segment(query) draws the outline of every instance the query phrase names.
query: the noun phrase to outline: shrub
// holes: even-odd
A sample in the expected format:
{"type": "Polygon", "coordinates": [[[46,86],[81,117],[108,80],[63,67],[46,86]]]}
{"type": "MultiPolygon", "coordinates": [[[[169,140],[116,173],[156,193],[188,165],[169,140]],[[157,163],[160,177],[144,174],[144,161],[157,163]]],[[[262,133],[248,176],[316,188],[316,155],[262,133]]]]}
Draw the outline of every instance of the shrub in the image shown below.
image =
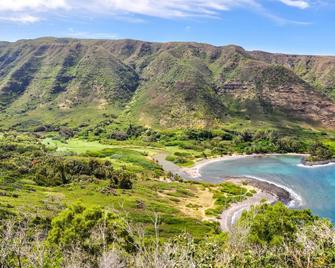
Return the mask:
{"type": "Polygon", "coordinates": [[[34,166],[33,173],[33,178],[39,185],[52,186],[60,185],[69,183],[73,181],[80,181],[84,178],[91,178],[103,180],[110,179],[114,178],[115,176],[119,176],[120,172],[113,169],[112,164],[108,161],[98,161],[94,159],[69,158],[65,158],[53,156],[50,156],[44,159],[40,159],[34,166]]]}
{"type": "Polygon", "coordinates": [[[62,251],[71,249],[71,246],[75,245],[81,248],[91,254],[99,254],[105,246],[113,245],[129,252],[135,251],[134,239],[128,231],[126,222],[120,215],[104,210],[100,207],[85,207],[79,204],[74,204],[61,212],[51,221],[51,228],[48,237],[49,245],[62,251]]]}
{"type": "Polygon", "coordinates": [[[319,142],[315,143],[310,146],[309,152],[312,158],[312,160],[327,160],[332,158],[333,157],[333,153],[330,148],[326,146],[319,142]]]}
{"type": "Polygon", "coordinates": [[[318,217],[313,216],[310,210],[292,210],[288,208],[280,202],[273,205],[264,204],[254,208],[248,212],[244,212],[239,222],[239,224],[250,228],[249,238],[252,243],[277,245],[286,242],[294,242],[296,238],[296,233],[299,229],[301,227],[307,224],[313,223],[318,217]]]}
{"type": "Polygon", "coordinates": [[[133,180],[134,180],[136,175],[133,174],[125,170],[118,170],[120,171],[115,171],[112,175],[110,179],[110,182],[109,187],[113,188],[126,189],[132,189],[133,184],[133,180]]]}

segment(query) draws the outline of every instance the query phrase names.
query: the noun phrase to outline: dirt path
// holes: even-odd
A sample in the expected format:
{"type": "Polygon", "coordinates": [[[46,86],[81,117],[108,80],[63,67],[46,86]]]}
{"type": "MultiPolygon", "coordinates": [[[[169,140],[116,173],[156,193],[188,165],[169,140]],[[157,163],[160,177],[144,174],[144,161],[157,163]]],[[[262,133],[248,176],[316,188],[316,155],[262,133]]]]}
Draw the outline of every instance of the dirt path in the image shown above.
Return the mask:
{"type": "Polygon", "coordinates": [[[240,217],[242,213],[244,210],[248,210],[254,205],[260,204],[262,200],[266,199],[267,204],[268,203],[272,203],[277,201],[276,197],[270,194],[260,191],[259,191],[251,197],[241,202],[233,204],[227,209],[222,212],[220,219],[220,227],[222,231],[229,232],[233,229],[233,226],[240,217]]]}
{"type": "MultiPolygon", "coordinates": [[[[258,192],[251,197],[239,203],[232,204],[231,207],[222,212],[219,222],[222,231],[230,232],[233,228],[234,223],[239,219],[244,210],[249,210],[251,206],[259,204],[265,199],[267,203],[273,203],[279,200],[287,204],[292,200],[290,193],[284,189],[270,183],[249,178],[227,178],[223,181],[228,181],[239,184],[243,181],[255,189],[258,192]]],[[[193,180],[200,177],[199,168],[211,162],[224,160],[227,159],[236,159],[247,156],[227,156],[215,159],[206,159],[198,162],[194,167],[188,168],[182,168],[171,162],[166,160],[167,153],[160,153],[153,157],[164,169],[178,175],[187,180],[193,180]]]]}
{"type": "Polygon", "coordinates": [[[153,159],[159,163],[165,171],[170,172],[173,174],[174,174],[178,175],[187,180],[190,179],[192,179],[192,176],[182,168],[170,161],[166,160],[166,158],[168,154],[166,153],[160,153],[154,156],[153,155],[153,159]]]}
{"type": "Polygon", "coordinates": [[[177,165],[170,161],[166,160],[167,155],[169,154],[162,152],[161,153],[154,155],[152,158],[156,161],[162,166],[164,170],[172,173],[178,175],[187,180],[192,180],[199,179],[201,178],[201,174],[199,173],[199,169],[204,166],[210,163],[226,160],[230,160],[248,157],[250,157],[250,155],[246,156],[247,155],[229,155],[221,157],[207,159],[203,159],[197,162],[194,166],[190,167],[181,167],[177,165]]]}

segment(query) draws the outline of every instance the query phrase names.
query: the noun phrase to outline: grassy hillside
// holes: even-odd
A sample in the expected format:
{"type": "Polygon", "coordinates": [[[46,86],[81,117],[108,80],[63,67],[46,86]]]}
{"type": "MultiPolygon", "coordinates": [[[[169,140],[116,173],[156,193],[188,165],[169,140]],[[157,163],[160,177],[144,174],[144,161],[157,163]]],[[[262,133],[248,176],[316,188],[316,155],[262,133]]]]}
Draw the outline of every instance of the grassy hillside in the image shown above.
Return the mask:
{"type": "Polygon", "coordinates": [[[153,222],[155,216],[159,216],[161,238],[169,238],[174,235],[186,232],[191,233],[197,240],[208,234],[218,232],[216,219],[224,208],[247,197],[252,196],[253,192],[241,187],[228,183],[215,185],[184,181],[164,172],[160,166],[152,160],[151,156],[164,150],[158,146],[149,147],[126,143],[112,144],[104,144],[97,142],[90,142],[78,139],[63,141],[47,138],[41,140],[29,134],[6,133],[0,137],[0,151],[1,155],[0,168],[0,212],[3,217],[28,217],[47,224],[60,211],[66,207],[78,203],[89,208],[99,206],[116,212],[126,218],[133,224],[141,226],[149,237],[154,235],[153,222]]]}
{"type": "Polygon", "coordinates": [[[86,123],[97,123],[107,118],[159,128],[215,127],[238,121],[244,124],[267,124],[284,126],[288,123],[304,122],[310,125],[332,128],[335,126],[335,105],[333,99],[334,80],[332,75],[335,64],[333,57],[323,57],[278,55],[260,52],[249,52],[240,47],[233,46],[219,47],[196,43],[154,43],[130,40],[87,40],[43,38],[34,40],[24,40],[13,43],[0,43],[0,103],[2,128],[32,129],[45,124],[69,125],[77,127],[86,123]]]}
{"type": "Polygon", "coordinates": [[[283,66],[292,70],[300,77],[312,85],[318,90],[330,97],[334,100],[335,96],[335,79],[334,75],[335,69],[335,58],[330,56],[311,56],[295,55],[273,54],[262,52],[257,51],[251,53],[254,57],[258,59],[266,62],[272,64],[278,64],[283,66]]]}
{"type": "MultiPolygon", "coordinates": [[[[142,129],[141,135],[121,141],[109,141],[102,136],[94,141],[79,139],[65,139],[49,132],[48,137],[13,132],[0,134],[0,248],[3,252],[0,262],[4,267],[201,267],[332,267],[334,260],[334,228],[328,221],[312,215],[311,211],[289,209],[280,202],[274,205],[262,204],[244,213],[230,234],[221,232],[218,227],[217,218],[224,209],[253,195],[256,191],[249,186],[237,185],[231,183],[209,184],[185,181],[164,171],[151,157],[159,152],[170,152],[182,165],[187,160],[233,152],[267,152],[261,150],[276,150],[280,152],[306,150],[310,141],[321,140],[326,147],[319,146],[315,149],[334,150],[334,140],[331,134],[300,131],[292,131],[301,137],[301,141],[271,132],[248,132],[192,130],[157,133],[151,132],[151,137],[157,137],[156,141],[148,141],[148,131],[142,129]]],[[[127,136],[141,131],[132,126],[127,136]]]]}
{"type": "Polygon", "coordinates": [[[254,195],[258,190],[249,185],[225,182],[213,184],[185,180],[160,166],[166,159],[174,169],[191,166],[200,159],[236,154],[291,153],[309,153],[312,161],[329,161],[335,157],[335,109],[332,71],[335,65],[333,57],[290,56],[248,51],[236,46],[217,47],[199,43],[156,43],[128,40],[88,40],[44,38],[14,42],[0,42],[0,250],[0,267],[333,267],[335,260],[334,229],[331,223],[315,216],[308,210],[292,210],[280,203],[274,205],[262,204],[244,213],[230,233],[220,232],[218,220],[223,210],[254,195]]]}

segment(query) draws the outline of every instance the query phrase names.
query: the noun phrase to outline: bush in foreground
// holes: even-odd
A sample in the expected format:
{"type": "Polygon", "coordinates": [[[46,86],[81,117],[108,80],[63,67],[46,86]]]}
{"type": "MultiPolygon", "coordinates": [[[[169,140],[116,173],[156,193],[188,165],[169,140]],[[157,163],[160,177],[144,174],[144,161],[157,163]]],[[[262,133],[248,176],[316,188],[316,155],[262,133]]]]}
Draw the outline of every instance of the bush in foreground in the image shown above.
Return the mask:
{"type": "Polygon", "coordinates": [[[52,221],[51,230],[44,232],[26,222],[16,222],[16,219],[3,221],[0,232],[0,261],[1,267],[99,267],[104,268],[111,267],[115,268],[128,267],[147,267],[151,268],[162,267],[235,267],[296,267],[300,268],[329,267],[334,267],[335,259],[335,232],[332,225],[327,221],[312,216],[308,210],[296,211],[291,210],[279,204],[274,206],[264,205],[255,208],[244,214],[232,233],[228,234],[224,233],[206,236],[201,241],[196,241],[189,235],[185,234],[177,235],[167,240],[162,240],[159,236],[159,222],[157,216],[153,222],[156,232],[154,237],[147,237],[142,229],[128,223],[118,214],[107,212],[100,208],[86,208],[79,205],[72,206],[64,210],[52,221]]]}

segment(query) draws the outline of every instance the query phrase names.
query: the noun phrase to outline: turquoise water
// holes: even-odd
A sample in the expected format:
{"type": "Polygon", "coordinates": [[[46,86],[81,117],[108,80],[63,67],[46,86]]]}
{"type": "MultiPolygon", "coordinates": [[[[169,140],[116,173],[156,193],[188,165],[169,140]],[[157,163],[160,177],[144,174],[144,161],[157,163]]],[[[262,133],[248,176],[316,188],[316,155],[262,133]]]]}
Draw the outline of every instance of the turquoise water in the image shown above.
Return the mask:
{"type": "Polygon", "coordinates": [[[301,166],[301,157],[295,156],[264,156],[248,157],[239,159],[214,162],[202,167],[199,171],[202,177],[211,182],[218,182],[222,181],[224,177],[231,176],[243,176],[256,177],[274,183],[291,191],[295,198],[291,205],[297,208],[310,208],[317,215],[328,218],[335,223],[335,165],[318,166],[313,168],[301,166]]]}

